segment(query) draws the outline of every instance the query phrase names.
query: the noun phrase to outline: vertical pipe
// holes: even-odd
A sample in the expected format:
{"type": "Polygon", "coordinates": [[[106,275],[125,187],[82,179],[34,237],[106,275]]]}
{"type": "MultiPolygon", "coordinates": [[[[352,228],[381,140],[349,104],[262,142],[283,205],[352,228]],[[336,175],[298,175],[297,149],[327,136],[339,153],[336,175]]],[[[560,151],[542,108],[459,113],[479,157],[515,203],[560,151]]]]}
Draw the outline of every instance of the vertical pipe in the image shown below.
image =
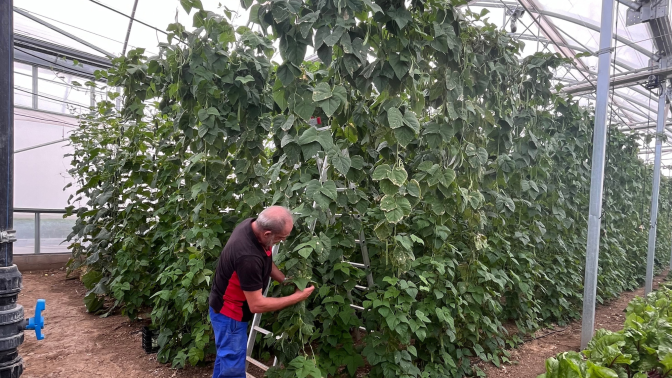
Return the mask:
{"type": "Polygon", "coordinates": [[[34,217],[35,221],[35,230],[34,234],[35,242],[34,247],[35,245],[35,249],[34,253],[39,255],[41,246],[40,245],[41,238],[40,219],[40,213],[36,212],[34,217]]]}
{"type": "MultiPolygon", "coordinates": [[[[0,5],[0,231],[13,233],[14,155],[14,91],[13,68],[14,51],[13,40],[13,0],[1,0],[0,5]]],[[[0,332],[3,336],[0,345],[0,377],[20,377],[23,370],[23,361],[18,351],[18,347],[23,343],[24,337],[23,331],[25,327],[23,307],[17,303],[19,293],[21,289],[22,277],[17,267],[13,263],[13,240],[1,240],[0,245],[0,310],[3,314],[3,320],[0,325],[0,332]]]]}
{"type": "Polygon", "coordinates": [[[131,31],[138,3],[138,0],[135,0],[131,15],[129,19],[129,22],[125,39],[123,46],[122,54],[120,55],[124,56],[126,52],[127,48],[127,46],[131,31]]]}
{"type": "MultiPolygon", "coordinates": [[[[13,0],[2,0],[0,4],[0,180],[3,184],[0,184],[0,231],[13,230],[13,158],[14,142],[13,95],[14,91],[13,68],[13,0]]],[[[11,266],[13,261],[13,243],[0,243],[0,267],[11,266]]]]}
{"type": "Polygon", "coordinates": [[[602,0],[600,43],[596,97],[596,109],[593,144],[590,197],[584,288],[581,345],[583,350],[593,336],[594,328],[595,304],[597,281],[599,248],[604,174],[607,131],[607,112],[611,58],[611,48],[613,31],[614,5],[614,0],[602,0]]]}
{"type": "Polygon", "coordinates": [[[39,102],[38,95],[38,85],[39,75],[38,68],[35,64],[32,67],[32,108],[36,110],[38,109],[39,105],[38,100],[39,102]]]}
{"type": "MultiPolygon", "coordinates": [[[[662,135],[664,131],[667,110],[666,103],[666,78],[662,78],[661,82],[661,93],[658,103],[658,108],[656,136],[652,196],[651,199],[651,211],[650,226],[648,242],[647,265],[646,271],[645,294],[649,294],[652,290],[653,284],[653,276],[655,255],[659,194],[661,167],[662,143],[662,135]]],[[[661,61],[661,66],[665,64],[666,60],[664,57],[661,61]]]]}

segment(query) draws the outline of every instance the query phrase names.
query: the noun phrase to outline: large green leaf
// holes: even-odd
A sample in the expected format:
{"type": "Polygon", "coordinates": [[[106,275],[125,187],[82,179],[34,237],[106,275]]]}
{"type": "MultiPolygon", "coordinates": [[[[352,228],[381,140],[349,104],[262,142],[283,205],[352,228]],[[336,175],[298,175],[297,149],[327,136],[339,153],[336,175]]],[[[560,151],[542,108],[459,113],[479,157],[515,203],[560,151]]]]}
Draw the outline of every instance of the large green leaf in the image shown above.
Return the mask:
{"type": "Polygon", "coordinates": [[[326,45],[330,47],[333,47],[340,39],[345,31],[344,27],[338,26],[333,31],[330,35],[324,37],[323,40],[326,45]]]}
{"type": "Polygon", "coordinates": [[[332,97],[332,91],[328,83],[322,82],[317,84],[313,91],[312,97],[313,101],[318,102],[332,97]]]}
{"type": "Polygon", "coordinates": [[[379,13],[377,12],[383,13],[383,9],[371,0],[364,0],[364,3],[375,13],[379,13]]]}
{"type": "Polygon", "coordinates": [[[401,80],[405,75],[409,73],[410,67],[410,63],[401,59],[400,55],[392,53],[389,58],[389,62],[396,76],[401,80]]]}
{"type": "Polygon", "coordinates": [[[372,175],[372,179],[377,181],[383,179],[388,178],[388,175],[391,171],[391,167],[387,164],[383,164],[376,167],[372,175]]]}
{"type": "Polygon", "coordinates": [[[412,208],[410,204],[409,200],[403,197],[398,197],[396,200],[397,208],[401,209],[404,215],[410,215],[412,208]]]}
{"type": "Polygon", "coordinates": [[[617,373],[611,369],[606,367],[593,364],[591,361],[588,361],[587,364],[586,378],[619,378],[617,373]]]}
{"type": "Polygon", "coordinates": [[[394,130],[394,134],[397,141],[402,147],[407,147],[412,141],[416,139],[415,132],[410,128],[406,126],[402,126],[394,130]]]}
{"type": "MultiPolygon", "coordinates": [[[[284,89],[274,89],[273,94],[273,98],[275,102],[280,108],[283,112],[287,109],[288,103],[285,97],[285,93],[284,89]]],[[[277,83],[282,84],[281,81],[277,81],[277,83]]]]}
{"type": "Polygon", "coordinates": [[[311,127],[303,131],[298,140],[299,145],[303,145],[308,144],[314,142],[318,140],[318,131],[313,127],[311,127]]]}
{"type": "Polygon", "coordinates": [[[321,193],[333,200],[336,201],[338,193],[337,192],[337,188],[335,182],[331,180],[325,182],[320,190],[321,193]]]}
{"type": "MultiPolygon", "coordinates": [[[[286,131],[291,129],[294,124],[295,120],[295,116],[292,114],[288,116],[286,121],[285,121],[281,127],[281,129],[286,131]]],[[[299,144],[303,144],[305,143],[301,143],[299,144]]]]}
{"type": "Polygon", "coordinates": [[[305,97],[295,104],[294,112],[298,115],[304,120],[309,121],[313,114],[315,110],[316,106],[310,97],[306,98],[305,97]]]}
{"type": "Polygon", "coordinates": [[[281,81],[284,86],[286,86],[290,85],[293,81],[295,77],[292,71],[288,66],[286,63],[281,65],[280,65],[277,70],[277,76],[281,81]]]}
{"type": "Polygon", "coordinates": [[[403,210],[398,207],[384,214],[387,220],[391,223],[397,223],[401,221],[403,219],[404,215],[403,210]]]}
{"type": "Polygon", "coordinates": [[[330,117],[335,113],[339,106],[339,102],[338,98],[334,97],[331,97],[323,101],[319,102],[319,105],[323,110],[328,117],[330,117]]]}
{"type": "Polygon", "coordinates": [[[399,110],[398,108],[391,108],[387,110],[387,116],[389,124],[392,129],[400,128],[403,124],[403,116],[399,110]]]}
{"type": "Polygon", "coordinates": [[[346,175],[350,169],[351,165],[351,160],[347,153],[347,149],[339,151],[335,148],[329,151],[329,156],[331,163],[342,175],[346,175]]]}
{"type": "Polygon", "coordinates": [[[396,22],[400,29],[403,29],[412,19],[411,13],[402,6],[399,8],[390,10],[386,13],[396,22]]]}
{"type": "Polygon", "coordinates": [[[411,128],[414,132],[418,133],[420,129],[420,125],[416,116],[412,111],[408,110],[404,113],[403,118],[403,123],[411,128]]]}
{"type": "Polygon", "coordinates": [[[381,210],[386,211],[391,211],[397,208],[398,207],[394,196],[389,195],[385,195],[381,200],[380,206],[381,210]]]}
{"type": "Polygon", "coordinates": [[[400,166],[395,166],[393,169],[388,172],[387,177],[397,186],[403,186],[406,181],[408,177],[408,174],[404,168],[400,166]]]}
{"type": "Polygon", "coordinates": [[[417,198],[421,197],[421,190],[420,185],[418,181],[414,179],[413,179],[411,180],[410,180],[406,187],[408,194],[412,196],[417,198]]]}
{"type": "Polygon", "coordinates": [[[333,89],[332,93],[334,97],[338,99],[340,104],[345,105],[346,105],[348,101],[347,97],[347,93],[346,89],[342,86],[340,85],[336,85],[333,89]]]}

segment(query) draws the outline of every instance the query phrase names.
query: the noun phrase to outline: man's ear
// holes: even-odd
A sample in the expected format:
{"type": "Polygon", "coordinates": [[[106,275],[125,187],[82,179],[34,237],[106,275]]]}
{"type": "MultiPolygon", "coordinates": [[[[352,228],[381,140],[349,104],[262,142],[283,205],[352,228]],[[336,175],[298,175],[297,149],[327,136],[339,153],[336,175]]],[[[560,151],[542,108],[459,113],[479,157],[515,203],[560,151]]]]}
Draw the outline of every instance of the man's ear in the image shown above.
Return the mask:
{"type": "Polygon", "coordinates": [[[265,231],[263,234],[264,237],[268,237],[271,236],[272,232],[270,231],[265,231]]]}

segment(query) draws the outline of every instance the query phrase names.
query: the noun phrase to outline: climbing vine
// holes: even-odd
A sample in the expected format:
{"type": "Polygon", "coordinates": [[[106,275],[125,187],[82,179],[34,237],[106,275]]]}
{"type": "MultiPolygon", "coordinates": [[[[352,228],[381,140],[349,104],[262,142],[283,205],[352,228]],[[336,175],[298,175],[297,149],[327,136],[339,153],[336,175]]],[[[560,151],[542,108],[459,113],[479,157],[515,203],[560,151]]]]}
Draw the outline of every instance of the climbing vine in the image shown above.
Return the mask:
{"type": "MultiPolygon", "coordinates": [[[[275,335],[262,341],[283,366],[268,371],[270,377],[352,376],[367,363],[370,377],[460,377],[480,374],[471,364],[474,358],[501,364],[505,345],[520,340],[503,327],[509,321],[523,334],[550,322],[563,322],[580,315],[593,121],[591,111],[553,90],[553,71],[568,62],[555,55],[538,54],[519,60],[522,46],[487,22],[486,13],[476,14],[456,8],[462,1],[431,0],[406,2],[394,0],[241,1],[250,12],[250,24],[233,29],[228,14],[205,11],[198,0],[181,0],[186,11],[193,13],[193,31],[177,23],[169,25],[169,43],[160,45],[160,56],[146,57],[141,48],[115,60],[112,70],[97,73],[111,87],[121,88],[119,109],[110,101],[100,103],[73,134],[73,174],[86,205],[68,210],[78,218],[70,238],[73,252],[70,270],[85,266],[86,304],[90,311],[101,311],[105,296],[132,319],[150,312],[153,325],[159,330],[160,360],[179,366],[198,363],[215,350],[206,310],[215,261],[235,224],[274,203],[292,208],[297,220],[292,237],[282,245],[276,263],[300,289],[311,283],[318,288],[310,300],[263,318],[275,335]],[[348,262],[362,263],[360,242],[368,248],[373,285],[367,284],[366,271],[348,262]],[[309,46],[319,59],[305,60],[309,46]],[[281,63],[274,62],[276,40],[281,63]]],[[[639,136],[610,129],[605,193],[599,291],[601,302],[641,284],[645,267],[651,169],[637,158],[639,136]]],[[[670,204],[662,194],[657,265],[662,267],[670,250],[670,204]]],[[[663,179],[661,193],[670,193],[670,181],[663,179]]]]}

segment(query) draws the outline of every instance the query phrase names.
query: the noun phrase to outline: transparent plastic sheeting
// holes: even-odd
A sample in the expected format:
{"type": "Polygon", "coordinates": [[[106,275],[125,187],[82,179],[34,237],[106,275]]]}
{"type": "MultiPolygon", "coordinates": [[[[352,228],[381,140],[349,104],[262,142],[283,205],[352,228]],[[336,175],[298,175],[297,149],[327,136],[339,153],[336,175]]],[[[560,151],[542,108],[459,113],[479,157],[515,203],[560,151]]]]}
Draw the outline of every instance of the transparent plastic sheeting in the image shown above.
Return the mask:
{"type": "MultiPolygon", "coordinates": [[[[127,16],[131,15],[135,0],[68,0],[56,2],[49,0],[15,0],[15,6],[28,12],[115,55],[121,54],[128,27],[129,18],[104,7],[97,2],[114,9],[127,16]]],[[[600,20],[601,0],[525,0],[526,4],[547,13],[546,18],[568,44],[584,51],[594,52],[598,50],[599,33],[593,28],[599,28],[600,20]]],[[[176,20],[190,28],[192,20],[181,7],[178,0],[138,0],[135,19],[162,30],[176,20]]],[[[649,100],[646,92],[636,93],[625,90],[618,90],[618,96],[626,99],[615,99],[619,112],[619,122],[630,124],[646,121],[655,116],[644,103],[648,104],[649,100]]],[[[31,36],[98,55],[103,54],[16,13],[15,14],[15,30],[17,34],[31,36]]],[[[517,23],[517,36],[527,43],[522,55],[526,56],[539,51],[559,51],[555,45],[547,43],[545,33],[537,27],[532,18],[538,15],[526,13],[517,23]]],[[[470,3],[469,8],[479,13],[484,7],[489,9],[488,21],[510,30],[510,17],[506,15],[506,10],[523,9],[519,2],[508,0],[475,0],[470,3]]],[[[618,5],[617,35],[637,44],[641,50],[648,52],[654,48],[646,25],[625,26],[627,6],[618,5]]],[[[166,42],[166,35],[136,21],[133,25],[128,41],[129,48],[140,47],[145,48],[148,54],[156,53],[158,42],[166,42]]],[[[616,48],[617,63],[615,73],[649,66],[649,56],[622,43],[617,43],[616,48]]],[[[205,9],[222,12],[226,10],[232,11],[235,25],[246,25],[250,16],[241,6],[239,0],[202,0],[205,9]]],[[[586,77],[576,69],[570,68],[557,73],[557,79],[565,84],[585,81],[586,77]]],[[[598,57],[581,57],[581,67],[588,78],[594,78],[598,57]]]]}
{"type": "MultiPolygon", "coordinates": [[[[99,0],[95,2],[88,0],[14,0],[14,5],[48,22],[117,56],[121,54],[130,19],[96,3],[101,3],[128,16],[132,13],[134,0],[99,0]]],[[[169,24],[178,21],[188,27],[192,24],[191,18],[182,8],[178,0],[138,0],[135,19],[164,31],[169,24]]],[[[103,54],[16,13],[15,14],[15,33],[42,39],[100,56],[103,54]]],[[[133,23],[128,43],[130,49],[137,47],[145,48],[148,53],[157,52],[158,42],[167,42],[166,35],[140,23],[133,23]]],[[[240,0],[201,0],[206,10],[223,12],[226,8],[233,13],[235,25],[246,25],[249,19],[248,12],[241,8],[240,0]]]]}

